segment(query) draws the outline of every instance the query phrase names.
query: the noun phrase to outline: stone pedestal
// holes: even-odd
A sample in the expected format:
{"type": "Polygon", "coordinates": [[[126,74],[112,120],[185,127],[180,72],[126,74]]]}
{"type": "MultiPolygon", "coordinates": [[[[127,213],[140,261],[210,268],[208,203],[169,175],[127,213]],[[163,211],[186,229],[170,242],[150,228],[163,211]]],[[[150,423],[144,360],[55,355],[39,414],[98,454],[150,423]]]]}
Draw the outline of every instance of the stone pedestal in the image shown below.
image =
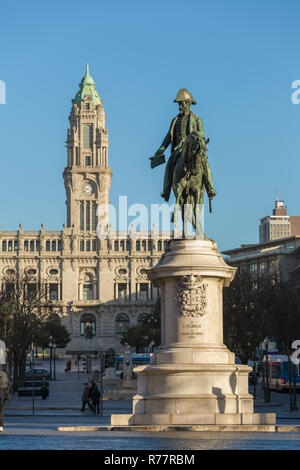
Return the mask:
{"type": "Polygon", "coordinates": [[[103,377],[103,383],[106,385],[113,385],[118,384],[119,380],[120,380],[118,375],[117,375],[115,367],[108,367],[105,372],[105,374],[103,377]]]}
{"type": "Polygon", "coordinates": [[[202,424],[275,424],[275,414],[253,414],[253,398],[248,392],[248,373],[252,370],[248,366],[235,364],[234,354],[227,349],[223,342],[222,290],[229,285],[235,274],[236,268],[227,265],[218,251],[215,242],[206,240],[179,240],[170,242],[170,247],[156,266],[148,271],[149,278],[161,289],[162,341],[159,351],[152,355],[150,365],[134,368],[138,378],[138,393],[133,398],[133,415],[111,415],[111,425],[153,425],[168,424],[179,425],[202,424]]]}

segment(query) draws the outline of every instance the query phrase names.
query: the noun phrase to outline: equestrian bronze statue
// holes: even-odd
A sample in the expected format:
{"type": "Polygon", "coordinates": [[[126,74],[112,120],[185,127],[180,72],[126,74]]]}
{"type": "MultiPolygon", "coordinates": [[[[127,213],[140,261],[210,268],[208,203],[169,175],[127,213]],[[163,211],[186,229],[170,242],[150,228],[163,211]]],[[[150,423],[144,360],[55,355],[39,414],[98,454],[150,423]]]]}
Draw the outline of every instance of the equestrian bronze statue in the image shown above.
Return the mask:
{"type": "Polygon", "coordinates": [[[210,140],[205,138],[204,127],[201,118],[191,112],[189,108],[197,103],[187,89],[180,89],[174,102],[178,102],[179,106],[179,113],[172,121],[168,132],[159,148],[155,153],[153,157],[150,157],[151,163],[151,169],[165,162],[164,152],[171,143],[171,154],[166,165],[164,177],[163,190],[161,196],[168,202],[172,187],[175,197],[175,210],[172,219],[174,223],[178,223],[178,211],[180,207],[184,224],[188,220],[191,222],[194,228],[199,229],[201,207],[203,206],[204,195],[206,190],[209,200],[211,212],[211,201],[216,195],[214,188],[209,164],[207,158],[207,145],[210,140]]]}

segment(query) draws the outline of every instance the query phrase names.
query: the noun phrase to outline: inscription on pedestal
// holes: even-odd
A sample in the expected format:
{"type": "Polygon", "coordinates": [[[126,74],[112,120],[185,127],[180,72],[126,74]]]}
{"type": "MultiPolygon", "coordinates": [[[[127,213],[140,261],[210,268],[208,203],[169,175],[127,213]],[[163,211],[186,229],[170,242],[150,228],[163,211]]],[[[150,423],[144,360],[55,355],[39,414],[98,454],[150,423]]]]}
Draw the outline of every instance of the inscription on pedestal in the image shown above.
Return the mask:
{"type": "Polygon", "coordinates": [[[202,325],[190,323],[188,324],[184,324],[181,326],[181,330],[184,330],[180,332],[180,336],[185,336],[189,338],[190,339],[192,339],[203,334],[200,330],[202,325]]]}

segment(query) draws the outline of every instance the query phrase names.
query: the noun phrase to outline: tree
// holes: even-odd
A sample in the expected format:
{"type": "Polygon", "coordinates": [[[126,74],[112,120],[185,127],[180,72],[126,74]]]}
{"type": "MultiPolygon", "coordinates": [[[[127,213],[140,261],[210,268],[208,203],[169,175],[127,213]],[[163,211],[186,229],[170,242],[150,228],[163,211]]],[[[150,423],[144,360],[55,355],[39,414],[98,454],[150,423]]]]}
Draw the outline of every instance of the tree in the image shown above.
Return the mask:
{"type": "Polygon", "coordinates": [[[0,301],[0,336],[5,341],[8,351],[9,360],[13,362],[14,369],[13,374],[13,390],[16,391],[19,385],[24,382],[26,365],[26,358],[33,342],[34,336],[39,328],[43,325],[53,311],[53,305],[49,302],[45,300],[45,287],[35,280],[33,276],[26,274],[20,275],[19,274],[2,279],[3,292],[0,301]]]}
{"type": "Polygon", "coordinates": [[[291,356],[293,352],[292,345],[293,341],[300,339],[300,290],[299,285],[291,280],[278,282],[273,288],[270,306],[272,321],[270,328],[271,334],[276,340],[279,350],[288,357],[289,382],[290,400],[290,410],[292,411],[297,409],[296,399],[295,366],[291,361],[291,356]],[[292,385],[292,374],[294,378],[292,385]]]}
{"type": "Polygon", "coordinates": [[[71,338],[69,333],[66,327],[61,324],[61,320],[59,315],[55,313],[51,313],[47,321],[38,328],[34,335],[34,343],[35,345],[44,349],[49,346],[50,339],[55,343],[58,348],[63,348],[67,345],[71,338]]]}
{"type": "Polygon", "coordinates": [[[268,271],[261,272],[251,272],[247,266],[240,266],[234,279],[228,288],[224,289],[224,336],[227,346],[241,359],[242,363],[247,364],[249,359],[256,360],[258,348],[269,332],[270,322],[270,310],[269,305],[270,297],[270,293],[276,280],[273,274],[268,271]]]}
{"type": "Polygon", "coordinates": [[[126,342],[131,346],[136,348],[136,352],[141,352],[152,343],[155,348],[161,344],[161,322],[160,303],[160,299],[158,299],[155,309],[153,313],[145,314],[144,315],[140,323],[140,324],[130,327],[123,335],[120,341],[123,346],[126,342]]]}

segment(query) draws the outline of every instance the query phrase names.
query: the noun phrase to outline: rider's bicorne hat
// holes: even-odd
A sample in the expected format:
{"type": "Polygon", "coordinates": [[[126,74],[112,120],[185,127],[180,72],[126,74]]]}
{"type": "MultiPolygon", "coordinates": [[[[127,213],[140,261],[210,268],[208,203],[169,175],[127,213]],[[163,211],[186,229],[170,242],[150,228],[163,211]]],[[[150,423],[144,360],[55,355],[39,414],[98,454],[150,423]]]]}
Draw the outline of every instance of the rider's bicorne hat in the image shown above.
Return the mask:
{"type": "Polygon", "coordinates": [[[188,99],[191,100],[192,104],[197,104],[196,102],[189,91],[186,89],[180,89],[177,94],[176,98],[175,98],[174,102],[178,102],[188,100],[188,99]]]}

